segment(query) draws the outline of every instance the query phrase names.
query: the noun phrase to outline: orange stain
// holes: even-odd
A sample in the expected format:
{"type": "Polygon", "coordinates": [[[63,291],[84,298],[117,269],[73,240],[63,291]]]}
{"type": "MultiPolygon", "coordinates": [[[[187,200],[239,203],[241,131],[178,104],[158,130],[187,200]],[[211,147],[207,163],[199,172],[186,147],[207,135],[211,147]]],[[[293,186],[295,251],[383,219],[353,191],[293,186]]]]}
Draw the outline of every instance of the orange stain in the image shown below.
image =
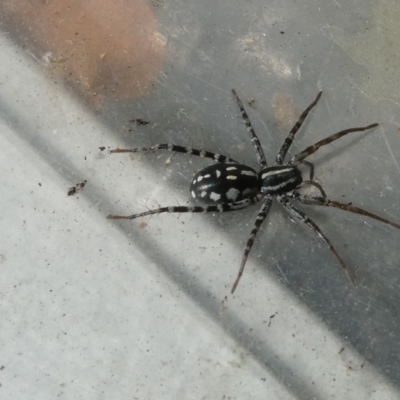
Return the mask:
{"type": "Polygon", "coordinates": [[[60,79],[70,85],[93,103],[100,102],[105,98],[130,99],[142,96],[152,90],[164,62],[166,41],[159,31],[153,11],[144,0],[136,0],[11,0],[0,5],[0,13],[7,26],[17,41],[21,41],[31,54],[50,71],[53,79],[60,79]]]}

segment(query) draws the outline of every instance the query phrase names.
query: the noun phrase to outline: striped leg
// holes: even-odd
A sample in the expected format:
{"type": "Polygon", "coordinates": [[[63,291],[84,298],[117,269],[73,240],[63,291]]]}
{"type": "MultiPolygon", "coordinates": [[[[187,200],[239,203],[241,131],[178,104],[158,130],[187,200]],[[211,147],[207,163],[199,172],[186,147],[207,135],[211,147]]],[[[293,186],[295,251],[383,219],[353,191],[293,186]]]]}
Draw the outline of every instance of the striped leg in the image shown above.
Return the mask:
{"type": "Polygon", "coordinates": [[[251,124],[250,120],[246,111],[245,110],[242,102],[233,88],[232,92],[236,99],[239,107],[241,111],[241,115],[251,139],[251,141],[255,148],[257,159],[258,164],[260,165],[261,169],[267,168],[267,163],[265,155],[260,142],[251,124]]]}
{"type": "Polygon", "coordinates": [[[168,144],[157,144],[157,145],[146,147],[130,149],[116,149],[110,150],[110,153],[127,153],[146,152],[162,150],[167,150],[172,152],[185,153],[196,156],[213,159],[214,161],[222,163],[226,162],[229,163],[238,163],[238,162],[226,156],[208,151],[195,149],[188,147],[178,145],[168,144]]]}
{"type": "Polygon", "coordinates": [[[350,279],[354,286],[355,284],[354,279],[344,262],[338,253],[329,240],[316,224],[308,218],[306,214],[296,208],[291,204],[286,196],[277,196],[276,198],[289,213],[293,216],[299,220],[303,222],[313,229],[316,234],[322,239],[336,257],[342,267],[350,279]]]}
{"type": "Polygon", "coordinates": [[[360,132],[368,130],[376,127],[380,124],[375,123],[365,127],[359,127],[347,129],[334,134],[308,147],[304,150],[296,155],[290,160],[290,164],[296,164],[302,161],[309,156],[317,151],[321,147],[330,143],[342,137],[343,136],[353,132],[360,132]]]}
{"type": "Polygon", "coordinates": [[[302,114],[294,126],[285,140],[278,153],[276,157],[276,162],[278,165],[282,165],[287,152],[293,141],[295,135],[300,128],[304,121],[307,116],[311,110],[318,102],[322,94],[321,90],[315,99],[307,108],[302,114]]]}
{"type": "Polygon", "coordinates": [[[390,221],[386,219],[375,214],[369,212],[360,208],[355,207],[351,205],[342,203],[325,198],[321,197],[313,197],[304,195],[300,195],[298,192],[294,192],[288,196],[292,197],[295,200],[301,203],[309,205],[317,205],[338,208],[342,210],[369,217],[370,218],[381,222],[400,230],[400,225],[390,221]]]}
{"type": "Polygon", "coordinates": [[[176,206],[162,207],[157,209],[149,210],[145,212],[135,214],[127,216],[113,215],[109,215],[106,219],[112,219],[117,220],[126,219],[130,220],[150,215],[164,213],[190,213],[188,212],[197,213],[220,212],[226,212],[240,210],[246,208],[260,200],[260,196],[256,195],[247,199],[237,202],[222,204],[207,206],[195,206],[191,207],[183,206],[176,206]]]}
{"type": "Polygon", "coordinates": [[[267,216],[271,208],[272,202],[272,198],[268,197],[265,197],[263,204],[259,212],[253,229],[252,230],[247,242],[238,275],[232,287],[231,292],[232,293],[234,292],[240,280],[244,270],[249,254],[254,243],[255,238],[261,225],[267,216]]]}

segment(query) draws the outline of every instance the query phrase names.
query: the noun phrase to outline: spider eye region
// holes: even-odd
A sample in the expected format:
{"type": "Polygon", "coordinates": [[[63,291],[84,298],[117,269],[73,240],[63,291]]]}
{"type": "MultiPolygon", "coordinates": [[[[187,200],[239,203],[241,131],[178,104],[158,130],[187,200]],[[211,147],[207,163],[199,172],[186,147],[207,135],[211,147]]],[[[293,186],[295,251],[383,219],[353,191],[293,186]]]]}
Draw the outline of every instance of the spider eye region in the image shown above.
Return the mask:
{"type": "Polygon", "coordinates": [[[301,172],[296,166],[286,165],[280,165],[276,166],[270,167],[264,169],[259,172],[259,177],[261,181],[261,193],[268,195],[275,195],[273,196],[284,194],[293,190],[297,188],[303,181],[302,177],[301,172]]]}
{"type": "Polygon", "coordinates": [[[205,204],[224,204],[236,202],[249,198],[260,192],[260,182],[257,172],[251,168],[243,164],[223,163],[216,163],[204,168],[194,175],[190,188],[190,192],[193,198],[198,200],[205,204]]]}

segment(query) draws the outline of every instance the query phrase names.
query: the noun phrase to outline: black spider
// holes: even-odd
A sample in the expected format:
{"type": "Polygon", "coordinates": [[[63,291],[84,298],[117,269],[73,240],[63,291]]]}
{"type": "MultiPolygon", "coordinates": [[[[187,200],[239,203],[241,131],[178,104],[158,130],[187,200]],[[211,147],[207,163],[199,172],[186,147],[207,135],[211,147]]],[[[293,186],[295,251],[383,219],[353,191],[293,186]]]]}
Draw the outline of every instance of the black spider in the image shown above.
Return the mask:
{"type": "Polygon", "coordinates": [[[243,209],[263,199],[261,208],[247,242],[237,278],[234,283],[231,292],[235,291],[243,272],[249,254],[260,226],[269,213],[274,198],[294,217],[308,225],[324,241],[335,256],[353,284],[355,284],[354,278],[338,253],[329,240],[316,224],[308,218],[306,214],[292,205],[289,199],[305,204],[335,207],[340,209],[369,217],[400,229],[400,225],[362,209],[353,206],[328,199],[322,187],[313,180],[314,167],[306,158],[317,151],[321,147],[330,143],[350,133],[368,130],[378,126],[377,122],[365,127],[350,128],[334,134],[310,146],[295,155],[284,165],[284,160],[288,150],[293,141],[294,137],[308,114],[320,99],[322,92],[319,92],[316,98],[302,114],[283,143],[276,157],[276,166],[268,167],[264,152],[243,105],[236,92],[232,90],[241,111],[241,114],[255,149],[257,160],[260,168],[258,172],[249,167],[223,155],[172,144],[159,144],[154,146],[132,149],[113,149],[110,153],[128,153],[166,150],[194,155],[213,159],[216,163],[206,167],[195,174],[191,184],[190,190],[192,197],[208,205],[191,207],[179,206],[164,207],[128,216],[108,215],[108,219],[131,219],[164,212],[173,213],[198,212],[223,212],[243,209]],[[314,185],[319,191],[321,196],[309,196],[300,194],[297,190],[305,185],[314,185]],[[297,165],[304,164],[310,168],[310,175],[308,180],[304,180],[297,165]]]}

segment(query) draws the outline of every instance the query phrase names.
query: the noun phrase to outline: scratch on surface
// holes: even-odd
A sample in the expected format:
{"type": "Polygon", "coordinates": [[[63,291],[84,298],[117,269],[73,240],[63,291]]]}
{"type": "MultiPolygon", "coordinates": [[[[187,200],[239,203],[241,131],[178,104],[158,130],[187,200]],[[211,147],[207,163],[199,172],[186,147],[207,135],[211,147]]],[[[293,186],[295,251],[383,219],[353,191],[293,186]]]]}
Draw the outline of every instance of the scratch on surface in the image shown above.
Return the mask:
{"type": "Polygon", "coordinates": [[[189,73],[185,73],[192,78],[196,79],[201,82],[205,84],[207,86],[212,87],[221,91],[224,93],[229,93],[229,91],[225,90],[221,87],[215,85],[206,80],[204,80],[197,76],[196,76],[189,73]]]}
{"type": "Polygon", "coordinates": [[[279,265],[279,264],[278,262],[277,267],[284,279],[285,279],[286,283],[288,283],[288,281],[285,275],[281,269],[279,265]]]}
{"type": "Polygon", "coordinates": [[[383,129],[380,129],[382,134],[382,136],[384,140],[390,155],[397,169],[399,174],[400,174],[400,167],[398,162],[390,146],[389,145],[387,138],[383,129]]]}
{"type": "Polygon", "coordinates": [[[43,151],[39,149],[38,150],[38,151],[44,158],[53,162],[53,165],[57,165],[59,166],[70,173],[72,175],[74,175],[74,170],[68,166],[64,163],[60,162],[58,158],[55,158],[51,156],[43,151]]]}
{"type": "Polygon", "coordinates": [[[300,65],[298,64],[296,69],[297,73],[297,78],[300,83],[301,80],[301,72],[300,65]]]}

